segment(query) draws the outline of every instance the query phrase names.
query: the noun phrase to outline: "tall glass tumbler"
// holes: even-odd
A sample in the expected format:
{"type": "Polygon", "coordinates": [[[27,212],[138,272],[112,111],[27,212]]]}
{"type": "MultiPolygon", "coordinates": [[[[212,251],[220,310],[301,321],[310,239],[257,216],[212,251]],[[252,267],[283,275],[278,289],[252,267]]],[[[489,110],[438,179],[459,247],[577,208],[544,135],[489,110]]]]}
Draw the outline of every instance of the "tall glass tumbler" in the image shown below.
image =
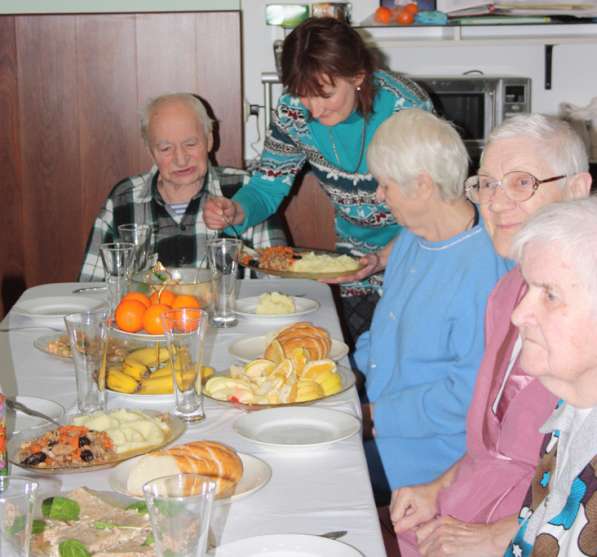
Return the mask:
{"type": "Polygon", "coordinates": [[[187,422],[195,422],[205,419],[203,404],[202,381],[202,370],[204,359],[205,338],[208,326],[208,315],[205,311],[195,308],[180,308],[168,311],[162,314],[161,318],[167,340],[173,377],[173,382],[176,401],[176,406],[173,413],[187,422]]]}
{"type": "Polygon", "coordinates": [[[143,488],[154,536],[157,557],[203,557],[206,553],[209,526],[217,483],[207,477],[196,474],[179,474],[157,478],[144,484],[143,488]]]}
{"type": "Polygon", "coordinates": [[[128,281],[134,256],[135,244],[128,242],[115,242],[100,244],[100,253],[104,268],[106,282],[108,290],[108,301],[111,311],[114,311],[121,298],[126,292],[128,285],[128,281]]]}
{"type": "Polygon", "coordinates": [[[96,310],[80,313],[69,314],[64,317],[71,348],[72,357],[75,369],[75,375],[77,390],[77,400],[79,413],[89,413],[105,409],[105,392],[107,357],[110,323],[110,312],[107,307],[103,306],[96,310]]]}
{"type": "Polygon", "coordinates": [[[38,483],[31,478],[15,476],[1,476],[0,481],[0,556],[5,557],[29,557],[30,553],[31,532],[35,499],[38,489],[38,483]]]}
{"type": "Polygon", "coordinates": [[[212,277],[213,303],[211,321],[214,326],[220,328],[232,327],[237,325],[238,321],[234,312],[236,299],[236,286],[238,262],[242,247],[241,239],[223,238],[209,239],[207,244],[209,265],[212,277]]]}
{"type": "Polygon", "coordinates": [[[133,272],[137,272],[145,270],[149,262],[151,235],[151,227],[146,224],[134,224],[123,224],[118,226],[118,235],[123,242],[131,243],[135,245],[133,260],[131,266],[133,272]]]}

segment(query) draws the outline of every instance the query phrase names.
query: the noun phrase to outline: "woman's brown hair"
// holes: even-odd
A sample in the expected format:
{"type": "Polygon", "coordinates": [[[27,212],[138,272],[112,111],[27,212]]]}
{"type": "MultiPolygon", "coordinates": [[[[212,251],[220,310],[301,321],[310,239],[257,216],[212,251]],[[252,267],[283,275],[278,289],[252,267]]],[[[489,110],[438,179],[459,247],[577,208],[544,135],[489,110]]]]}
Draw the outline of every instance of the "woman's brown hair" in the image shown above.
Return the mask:
{"type": "Polygon", "coordinates": [[[365,118],[371,113],[375,92],[373,80],[374,64],[372,55],[359,34],[349,25],[337,19],[329,17],[308,19],[295,28],[284,41],[282,53],[282,82],[289,93],[296,96],[323,96],[325,83],[321,80],[328,78],[333,86],[337,78],[351,79],[363,75],[364,79],[357,94],[357,109],[365,118]]]}

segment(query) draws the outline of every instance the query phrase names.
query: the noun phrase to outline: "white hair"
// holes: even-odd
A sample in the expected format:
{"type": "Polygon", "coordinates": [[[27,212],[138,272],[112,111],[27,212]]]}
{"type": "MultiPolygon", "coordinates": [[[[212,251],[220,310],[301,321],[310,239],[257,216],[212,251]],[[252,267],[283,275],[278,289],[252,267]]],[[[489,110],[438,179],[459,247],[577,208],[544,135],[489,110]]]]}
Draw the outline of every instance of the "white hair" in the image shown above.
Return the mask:
{"type": "MultiPolygon", "coordinates": [[[[516,115],[507,119],[490,133],[481,159],[481,165],[487,148],[494,142],[502,139],[527,138],[537,143],[536,148],[555,173],[570,176],[583,172],[587,172],[589,168],[587,149],[582,139],[569,123],[559,118],[536,113],[516,115]]],[[[561,181],[561,188],[565,187],[567,181],[561,181]]]]}
{"type": "Polygon", "coordinates": [[[540,243],[545,244],[553,244],[560,248],[564,257],[573,263],[581,279],[590,291],[595,295],[594,304],[597,310],[597,195],[591,197],[555,203],[545,206],[532,216],[516,235],[513,240],[511,247],[511,257],[520,264],[525,250],[530,244],[540,243]]]}
{"type": "Polygon", "coordinates": [[[188,93],[173,93],[171,94],[166,94],[153,98],[149,99],[142,109],[140,115],[140,122],[141,134],[146,144],[149,144],[149,124],[155,110],[157,110],[161,105],[173,102],[181,102],[186,104],[193,109],[197,117],[198,121],[202,124],[206,137],[212,132],[213,125],[213,121],[209,116],[203,102],[195,95],[188,93]]]}
{"type": "Polygon", "coordinates": [[[469,157],[465,146],[457,131],[449,122],[423,110],[413,108],[400,111],[383,122],[376,132],[368,148],[367,159],[369,169],[377,177],[384,177],[394,180],[405,194],[414,187],[415,179],[423,172],[427,173],[438,188],[441,196],[445,201],[461,198],[464,194],[464,182],[468,174],[469,157]]]}

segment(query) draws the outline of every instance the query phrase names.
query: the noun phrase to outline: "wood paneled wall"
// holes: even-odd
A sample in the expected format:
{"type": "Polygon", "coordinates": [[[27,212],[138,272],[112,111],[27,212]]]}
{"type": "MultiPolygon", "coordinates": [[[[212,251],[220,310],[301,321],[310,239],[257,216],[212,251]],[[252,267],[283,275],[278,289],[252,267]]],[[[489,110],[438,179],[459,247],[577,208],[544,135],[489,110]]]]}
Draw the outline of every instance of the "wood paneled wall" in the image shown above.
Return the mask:
{"type": "Polygon", "coordinates": [[[114,184],[123,178],[146,170],[150,163],[139,134],[138,110],[148,98],[165,92],[186,91],[197,93],[207,100],[219,122],[220,143],[216,156],[218,164],[242,166],[243,143],[241,42],[240,14],[236,12],[204,12],[198,13],[0,16],[0,159],[2,240],[0,244],[0,278],[2,297],[0,313],[4,313],[26,287],[42,283],[74,280],[78,272],[88,232],[99,207],[114,184]]]}

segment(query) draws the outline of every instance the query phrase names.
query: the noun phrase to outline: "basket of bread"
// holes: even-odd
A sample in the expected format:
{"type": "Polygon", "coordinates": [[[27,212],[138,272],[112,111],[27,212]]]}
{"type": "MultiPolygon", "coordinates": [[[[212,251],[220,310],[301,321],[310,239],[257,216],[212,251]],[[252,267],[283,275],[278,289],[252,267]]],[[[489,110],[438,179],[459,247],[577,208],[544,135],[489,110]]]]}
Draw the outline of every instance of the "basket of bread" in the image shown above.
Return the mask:
{"type": "Polygon", "coordinates": [[[208,380],[204,388],[204,393],[207,397],[224,402],[244,406],[260,408],[291,404],[304,404],[340,393],[354,384],[354,374],[349,370],[339,365],[328,357],[331,345],[330,336],[325,329],[306,322],[299,322],[283,328],[272,335],[267,344],[263,357],[252,360],[242,366],[232,365],[228,374],[216,374],[208,380]]]}

